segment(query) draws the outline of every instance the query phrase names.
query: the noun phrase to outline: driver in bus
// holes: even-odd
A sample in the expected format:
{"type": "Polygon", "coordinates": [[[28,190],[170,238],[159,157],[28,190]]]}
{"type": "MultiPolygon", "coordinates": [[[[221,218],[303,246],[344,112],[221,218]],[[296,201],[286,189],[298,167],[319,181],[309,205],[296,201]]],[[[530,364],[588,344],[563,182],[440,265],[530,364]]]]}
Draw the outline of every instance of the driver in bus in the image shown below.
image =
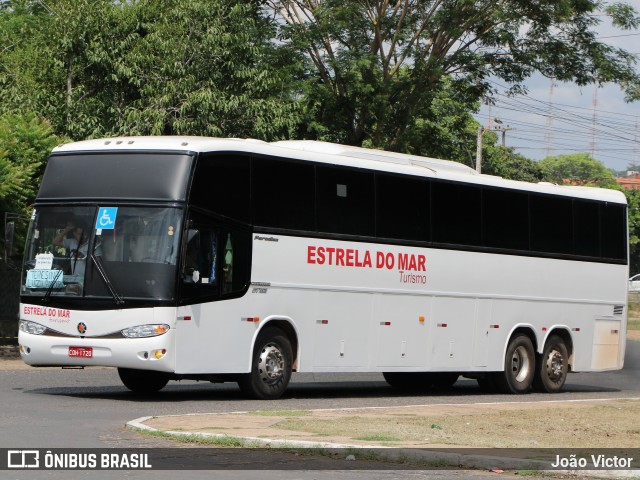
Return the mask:
{"type": "MultiPolygon", "coordinates": [[[[88,249],[89,238],[88,231],[84,222],[78,220],[68,222],[64,229],[60,230],[53,240],[53,244],[65,248],[67,255],[70,260],[71,274],[80,277],[84,277],[85,266],[88,249]]],[[[93,253],[97,256],[102,256],[102,248],[100,244],[97,244],[93,253]]]]}

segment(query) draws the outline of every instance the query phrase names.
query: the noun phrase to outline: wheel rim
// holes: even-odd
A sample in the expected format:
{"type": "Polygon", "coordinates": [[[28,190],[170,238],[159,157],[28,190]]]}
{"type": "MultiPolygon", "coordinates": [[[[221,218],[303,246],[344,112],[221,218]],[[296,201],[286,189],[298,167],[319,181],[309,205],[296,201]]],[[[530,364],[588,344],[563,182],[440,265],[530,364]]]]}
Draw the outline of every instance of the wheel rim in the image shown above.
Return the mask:
{"type": "Polygon", "coordinates": [[[258,367],[261,380],[265,383],[270,384],[276,383],[281,378],[282,378],[285,367],[285,359],[283,354],[277,346],[273,344],[268,344],[262,350],[259,358],[258,367]]]}
{"type": "Polygon", "coordinates": [[[511,367],[514,379],[518,382],[522,382],[528,377],[531,367],[530,359],[527,351],[524,346],[518,346],[513,353],[511,361],[511,367]]]}
{"type": "Polygon", "coordinates": [[[546,372],[547,376],[551,381],[556,382],[562,379],[563,375],[564,367],[564,357],[561,352],[556,350],[552,350],[549,354],[547,358],[546,365],[546,372]]]}

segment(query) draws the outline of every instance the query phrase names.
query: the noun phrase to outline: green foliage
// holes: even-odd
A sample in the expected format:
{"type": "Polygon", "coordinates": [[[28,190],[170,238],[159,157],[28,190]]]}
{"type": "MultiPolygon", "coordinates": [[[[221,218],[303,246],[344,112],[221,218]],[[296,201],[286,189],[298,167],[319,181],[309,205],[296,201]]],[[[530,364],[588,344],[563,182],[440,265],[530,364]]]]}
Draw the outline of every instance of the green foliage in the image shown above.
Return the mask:
{"type": "Polygon", "coordinates": [[[299,133],[305,137],[400,150],[414,141],[419,132],[430,133],[419,120],[438,121],[426,112],[440,90],[448,89],[454,96],[476,101],[491,91],[489,77],[498,77],[522,90],[521,82],[537,71],[549,77],[580,84],[618,82],[630,97],[639,96],[640,78],[634,69],[635,59],[632,54],[597,41],[595,28],[604,12],[612,17],[619,28],[636,28],[635,10],[624,3],[610,4],[595,0],[559,0],[551,2],[532,2],[528,0],[500,1],[400,0],[394,3],[383,0],[356,0],[349,2],[338,0],[268,0],[268,4],[280,17],[282,26],[280,35],[294,53],[305,56],[307,63],[305,90],[306,111],[309,117],[306,128],[299,133]]]}
{"type": "Polygon", "coordinates": [[[630,257],[630,274],[635,274],[640,272],[640,190],[625,189],[617,188],[625,194],[628,204],[628,213],[630,257]]]}
{"type": "Polygon", "coordinates": [[[508,179],[524,181],[536,183],[544,180],[544,174],[539,163],[527,158],[522,155],[514,153],[511,149],[500,146],[490,145],[485,150],[482,171],[483,173],[495,175],[508,179]]]}
{"type": "Polygon", "coordinates": [[[298,111],[291,75],[297,63],[272,42],[275,35],[273,20],[263,15],[258,2],[223,0],[141,0],[133,2],[113,2],[109,0],[50,0],[43,2],[32,0],[13,0],[10,8],[0,9],[0,98],[0,112],[25,107],[50,120],[55,131],[75,139],[123,134],[180,134],[252,137],[268,139],[286,137],[297,121],[298,111]]]}
{"type": "Polygon", "coordinates": [[[559,184],[566,183],[583,184],[595,184],[601,186],[610,186],[615,184],[612,172],[599,161],[595,159],[588,153],[576,153],[576,154],[552,156],[542,159],[539,164],[545,176],[545,178],[559,184]]]}
{"type": "Polygon", "coordinates": [[[53,134],[50,125],[30,113],[23,114],[5,113],[0,116],[0,212],[27,213],[27,208],[34,199],[48,154],[55,145],[60,143],[60,139],[53,134]]]}
{"type": "Polygon", "coordinates": [[[260,15],[260,10],[252,3],[226,0],[210,1],[176,0],[165,2],[146,0],[137,4],[141,27],[145,33],[127,54],[124,60],[129,80],[138,90],[139,97],[126,108],[124,122],[118,127],[122,133],[147,134],[181,134],[248,137],[267,139],[286,137],[295,124],[296,108],[288,90],[289,84],[280,69],[284,62],[277,49],[270,42],[275,33],[271,20],[260,15]]]}

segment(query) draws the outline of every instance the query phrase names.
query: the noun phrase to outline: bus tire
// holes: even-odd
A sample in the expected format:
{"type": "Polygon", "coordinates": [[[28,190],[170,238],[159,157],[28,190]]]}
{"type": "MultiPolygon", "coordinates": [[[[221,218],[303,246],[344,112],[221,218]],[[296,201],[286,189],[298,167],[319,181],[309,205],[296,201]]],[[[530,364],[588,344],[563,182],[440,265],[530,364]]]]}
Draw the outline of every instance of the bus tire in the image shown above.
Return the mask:
{"type": "Polygon", "coordinates": [[[123,385],[133,392],[143,394],[148,394],[157,392],[164,388],[168,382],[169,378],[168,374],[162,372],[123,368],[118,368],[118,373],[123,385]]]}
{"type": "Polygon", "coordinates": [[[242,392],[247,396],[251,398],[266,400],[278,399],[283,395],[290,381],[292,370],[292,350],[290,341],[284,333],[278,328],[267,327],[258,335],[254,349],[250,373],[241,375],[238,384],[242,392]]]}
{"type": "Polygon", "coordinates": [[[563,340],[560,336],[554,335],[547,340],[543,353],[538,359],[536,370],[536,374],[533,382],[534,388],[539,391],[549,393],[556,393],[560,391],[564,385],[568,372],[568,350],[563,340]]]}
{"type": "Polygon", "coordinates": [[[517,334],[509,342],[506,352],[503,372],[498,372],[492,375],[493,382],[497,390],[504,393],[522,394],[528,392],[532,385],[535,374],[535,353],[531,339],[526,334],[517,334]]]}

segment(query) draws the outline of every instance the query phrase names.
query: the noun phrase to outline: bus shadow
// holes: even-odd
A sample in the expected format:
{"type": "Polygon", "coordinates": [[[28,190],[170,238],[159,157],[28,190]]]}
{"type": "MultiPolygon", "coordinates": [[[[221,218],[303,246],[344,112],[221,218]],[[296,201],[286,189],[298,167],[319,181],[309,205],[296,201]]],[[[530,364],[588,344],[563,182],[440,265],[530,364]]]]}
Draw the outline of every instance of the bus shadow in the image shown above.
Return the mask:
{"type": "MultiPolygon", "coordinates": [[[[423,397],[429,404],[436,400],[449,404],[452,399],[465,398],[467,403],[472,396],[478,401],[516,401],[565,400],[572,399],[576,393],[613,393],[623,391],[619,389],[592,385],[567,385],[561,393],[553,395],[532,392],[526,395],[510,395],[482,390],[474,380],[461,380],[450,388],[405,390],[391,387],[382,381],[360,382],[314,382],[292,383],[281,400],[291,400],[370,399],[382,398],[405,399],[409,398],[416,402],[423,397]]],[[[246,399],[234,383],[222,384],[194,383],[181,385],[171,381],[162,391],[152,394],[140,394],[134,393],[119,385],[94,387],[85,386],[42,388],[23,391],[26,393],[92,399],[154,403],[171,402],[205,402],[209,401],[252,402],[260,403],[266,406],[269,402],[246,399]]],[[[308,408],[320,408],[313,404],[308,408]]]]}

